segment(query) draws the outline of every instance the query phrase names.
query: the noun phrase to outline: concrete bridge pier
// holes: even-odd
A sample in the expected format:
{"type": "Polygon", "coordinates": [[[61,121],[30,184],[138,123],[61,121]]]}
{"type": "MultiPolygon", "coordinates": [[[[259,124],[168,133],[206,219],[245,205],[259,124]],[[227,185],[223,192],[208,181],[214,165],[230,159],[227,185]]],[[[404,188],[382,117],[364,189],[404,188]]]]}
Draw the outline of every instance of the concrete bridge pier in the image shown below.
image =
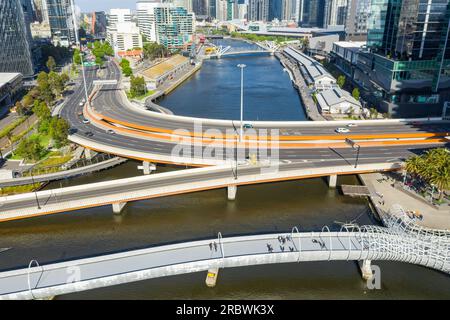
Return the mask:
{"type": "Polygon", "coordinates": [[[373,278],[373,274],[371,266],[371,260],[369,260],[365,259],[367,260],[363,260],[360,266],[362,277],[365,280],[369,280],[373,278]]]}
{"type": "Polygon", "coordinates": [[[228,186],[227,189],[228,200],[235,200],[237,191],[237,186],[235,185],[231,185],[233,186],[228,186]]]}
{"type": "Polygon", "coordinates": [[[112,205],[114,215],[115,214],[120,214],[122,210],[125,206],[128,203],[126,202],[116,202],[118,203],[113,203],[112,205]]]}
{"type": "Polygon", "coordinates": [[[335,188],[337,184],[337,175],[331,175],[329,176],[328,177],[328,184],[330,188],[335,188]]]}
{"type": "Polygon", "coordinates": [[[85,159],[90,160],[92,159],[94,155],[92,151],[91,153],[91,150],[87,148],[85,148],[84,151],[85,159]]]}
{"type": "Polygon", "coordinates": [[[138,167],[139,170],[143,170],[144,175],[147,175],[151,174],[152,171],[156,171],[156,165],[153,163],[147,161],[143,161],[143,165],[138,167]]]}

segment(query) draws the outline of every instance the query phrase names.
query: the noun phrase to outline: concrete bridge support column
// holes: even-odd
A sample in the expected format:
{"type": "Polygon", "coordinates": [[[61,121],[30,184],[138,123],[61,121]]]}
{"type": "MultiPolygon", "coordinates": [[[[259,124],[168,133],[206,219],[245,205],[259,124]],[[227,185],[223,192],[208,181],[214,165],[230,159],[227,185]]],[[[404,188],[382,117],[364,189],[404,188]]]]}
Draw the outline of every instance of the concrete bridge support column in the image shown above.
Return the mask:
{"type": "Polygon", "coordinates": [[[156,170],[156,165],[152,163],[147,161],[143,161],[143,165],[142,166],[138,166],[138,169],[143,170],[144,175],[148,175],[152,173],[151,172],[156,170]]]}
{"type": "Polygon", "coordinates": [[[337,183],[337,175],[331,175],[329,176],[328,177],[328,183],[330,188],[335,188],[337,183]]]}
{"type": "Polygon", "coordinates": [[[237,191],[237,186],[235,185],[231,186],[228,186],[227,188],[228,200],[235,200],[237,191]]]}
{"type": "Polygon", "coordinates": [[[122,210],[125,206],[128,203],[126,202],[120,202],[116,203],[113,203],[112,206],[114,215],[115,214],[120,214],[122,210]]]}
{"type": "Polygon", "coordinates": [[[90,160],[91,160],[93,156],[93,152],[90,151],[92,150],[85,148],[84,151],[85,159],[90,160]]]}
{"type": "Polygon", "coordinates": [[[361,265],[360,266],[362,277],[364,280],[368,280],[372,279],[373,275],[371,265],[371,260],[363,260],[361,265]]]}

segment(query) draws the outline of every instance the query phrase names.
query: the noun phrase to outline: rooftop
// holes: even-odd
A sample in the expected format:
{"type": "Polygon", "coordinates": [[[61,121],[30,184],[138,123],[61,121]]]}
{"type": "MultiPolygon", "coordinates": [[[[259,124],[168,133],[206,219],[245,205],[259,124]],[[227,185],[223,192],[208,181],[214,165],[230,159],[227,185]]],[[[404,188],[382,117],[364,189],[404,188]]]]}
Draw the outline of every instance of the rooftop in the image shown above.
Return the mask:
{"type": "Polygon", "coordinates": [[[13,81],[14,80],[18,77],[22,76],[22,74],[20,73],[0,73],[0,86],[2,86],[13,81]]]}
{"type": "Polygon", "coordinates": [[[346,101],[357,106],[361,107],[361,103],[352,97],[348,92],[337,87],[333,88],[324,90],[318,93],[317,97],[320,105],[322,101],[327,105],[330,106],[336,105],[345,101],[346,101]]]}
{"type": "Polygon", "coordinates": [[[326,76],[334,79],[334,77],[326,71],[322,65],[318,62],[312,58],[290,47],[287,48],[283,50],[285,52],[304,66],[308,73],[313,79],[317,79],[319,77],[326,76]]]}
{"type": "Polygon", "coordinates": [[[189,59],[183,56],[177,54],[162,62],[147,69],[142,72],[143,75],[148,78],[154,80],[156,80],[174,69],[178,66],[188,61],[189,61],[189,59]]]}

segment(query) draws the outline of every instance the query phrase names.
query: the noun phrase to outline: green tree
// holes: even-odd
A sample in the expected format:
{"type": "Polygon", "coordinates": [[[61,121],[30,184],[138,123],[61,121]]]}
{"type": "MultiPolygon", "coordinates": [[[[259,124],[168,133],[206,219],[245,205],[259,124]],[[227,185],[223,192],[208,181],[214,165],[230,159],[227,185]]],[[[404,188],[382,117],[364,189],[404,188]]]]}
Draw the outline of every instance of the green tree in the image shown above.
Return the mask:
{"type": "Polygon", "coordinates": [[[22,140],[19,144],[14,153],[22,157],[26,160],[31,161],[29,160],[33,160],[35,161],[40,159],[44,152],[44,148],[41,145],[38,138],[36,137],[30,137],[22,140]]]}
{"type": "Polygon", "coordinates": [[[120,65],[122,69],[122,73],[127,77],[128,77],[132,75],[132,70],[130,66],[130,62],[126,59],[122,59],[120,65]]]}
{"type": "Polygon", "coordinates": [[[340,88],[343,88],[345,84],[346,80],[346,77],[344,75],[340,75],[337,80],[337,83],[340,88]]]}
{"type": "Polygon", "coordinates": [[[104,63],[104,60],[102,58],[98,57],[96,57],[95,62],[100,68],[103,67],[104,63]]]}
{"type": "Polygon", "coordinates": [[[352,95],[354,99],[359,100],[360,96],[360,93],[358,88],[354,88],[352,92],[352,95]]]}
{"type": "Polygon", "coordinates": [[[47,59],[46,65],[49,71],[53,71],[56,65],[55,59],[51,56],[49,56],[48,61],[47,59]]]}
{"type": "Polygon", "coordinates": [[[53,93],[51,85],[49,81],[49,77],[47,73],[44,72],[40,72],[37,78],[37,90],[39,95],[39,99],[44,101],[48,104],[52,103],[55,97],[53,93]]]}
{"type": "Polygon", "coordinates": [[[80,51],[79,49],[75,49],[73,55],[73,60],[76,65],[81,65],[81,60],[80,51]]]}
{"type": "Polygon", "coordinates": [[[130,79],[130,95],[133,99],[135,97],[144,95],[146,92],[146,85],[145,81],[143,77],[137,77],[131,76],[130,79]]]}
{"type": "Polygon", "coordinates": [[[17,101],[14,106],[16,111],[18,115],[22,116],[26,114],[27,112],[27,108],[19,101],[17,101]]]}
{"type": "Polygon", "coordinates": [[[33,107],[33,111],[38,117],[41,120],[49,119],[51,117],[51,113],[50,110],[45,102],[40,102],[37,100],[36,100],[33,107]]]}
{"type": "Polygon", "coordinates": [[[51,71],[48,76],[48,82],[50,86],[50,88],[54,94],[56,96],[60,96],[64,89],[65,85],[65,84],[61,76],[55,72],[51,71]]]}
{"type": "Polygon", "coordinates": [[[56,147],[59,148],[65,145],[67,145],[68,141],[68,135],[69,129],[70,127],[68,123],[65,119],[57,117],[53,117],[50,124],[49,133],[54,141],[56,147]]]}

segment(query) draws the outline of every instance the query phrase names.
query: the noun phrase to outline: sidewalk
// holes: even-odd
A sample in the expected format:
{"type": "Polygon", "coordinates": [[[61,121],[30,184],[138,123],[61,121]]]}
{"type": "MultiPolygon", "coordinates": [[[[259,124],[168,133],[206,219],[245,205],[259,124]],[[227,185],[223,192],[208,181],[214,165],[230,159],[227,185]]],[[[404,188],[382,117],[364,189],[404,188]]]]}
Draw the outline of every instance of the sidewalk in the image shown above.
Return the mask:
{"type": "Polygon", "coordinates": [[[423,215],[423,220],[415,220],[415,223],[424,227],[436,229],[443,229],[450,230],[450,210],[438,210],[418,200],[391,186],[391,182],[385,180],[381,181],[382,178],[387,178],[387,176],[381,173],[373,173],[369,174],[363,174],[359,175],[364,184],[369,188],[370,192],[374,195],[375,205],[387,213],[393,204],[399,204],[405,211],[410,210],[416,211],[423,215]]]}

